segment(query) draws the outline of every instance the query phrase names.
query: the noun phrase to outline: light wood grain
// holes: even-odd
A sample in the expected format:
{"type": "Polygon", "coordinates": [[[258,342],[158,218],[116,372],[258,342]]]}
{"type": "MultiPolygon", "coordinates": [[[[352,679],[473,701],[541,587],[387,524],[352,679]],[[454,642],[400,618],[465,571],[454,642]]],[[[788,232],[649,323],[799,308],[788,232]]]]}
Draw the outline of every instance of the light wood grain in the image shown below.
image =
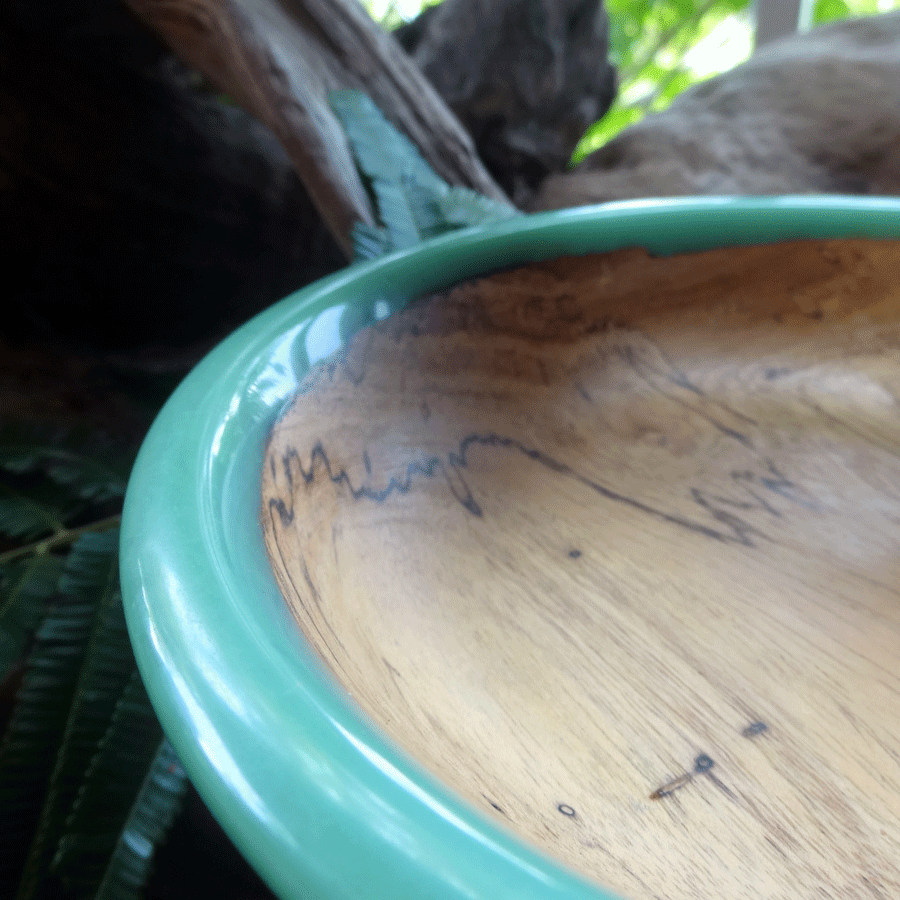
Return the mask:
{"type": "Polygon", "coordinates": [[[543,264],[456,288],[356,336],[344,355],[315,370],[272,434],[265,462],[262,513],[272,567],[305,635],[362,709],[416,759],[483,812],[591,878],[635,900],[889,900],[900,892],[900,242],[797,242],[654,260],[639,250],[543,264]]]}

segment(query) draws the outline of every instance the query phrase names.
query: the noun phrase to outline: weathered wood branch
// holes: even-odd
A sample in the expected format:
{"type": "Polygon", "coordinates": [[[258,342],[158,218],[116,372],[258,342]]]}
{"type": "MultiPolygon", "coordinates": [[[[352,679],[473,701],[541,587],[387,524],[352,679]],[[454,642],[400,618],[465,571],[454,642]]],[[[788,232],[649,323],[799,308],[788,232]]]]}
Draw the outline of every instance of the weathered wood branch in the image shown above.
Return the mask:
{"type": "Polygon", "coordinates": [[[326,225],[344,249],[350,251],[349,233],[355,221],[373,222],[368,197],[356,171],[341,128],[327,101],[330,90],[351,88],[365,90],[390,119],[418,146],[424,157],[447,182],[472,188],[492,197],[507,199],[481,163],[470,137],[418,69],[389,36],[373,22],[356,0],[125,0],[136,13],[167,40],[179,55],[266,124],[282,143],[326,225]]]}
{"type": "Polygon", "coordinates": [[[445,0],[396,32],[396,36],[472,136],[481,158],[491,173],[520,205],[549,173],[564,171],[584,130],[606,112],[616,93],[616,72],[607,57],[609,21],[602,0],[445,0]]]}

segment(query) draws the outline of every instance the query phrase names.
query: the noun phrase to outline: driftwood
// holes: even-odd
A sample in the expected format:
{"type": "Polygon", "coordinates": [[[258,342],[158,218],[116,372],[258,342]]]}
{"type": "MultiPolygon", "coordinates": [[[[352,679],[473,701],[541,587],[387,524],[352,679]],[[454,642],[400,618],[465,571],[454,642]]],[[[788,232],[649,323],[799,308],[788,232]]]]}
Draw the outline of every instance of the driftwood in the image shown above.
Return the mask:
{"type": "Polygon", "coordinates": [[[505,194],[485,170],[468,135],[418,69],[355,0],[128,0],[129,5],[172,45],[178,54],[265,123],[282,143],[328,228],[349,253],[349,233],[355,221],[372,222],[369,200],[357,174],[341,128],[328,103],[329,91],[344,88],[364,89],[387,115],[419,148],[426,160],[449,183],[473,188],[489,196],[505,200],[505,194]]]}
{"type": "Polygon", "coordinates": [[[533,209],[548,209],[628,198],[675,195],[817,193],[900,194],[900,111],[895,88],[900,81],[900,12],[819,27],[805,35],[773,42],[741,66],[686,91],[668,108],[629,128],[592,155],[576,171],[547,179],[533,205],[533,209]]]}
{"type": "Polygon", "coordinates": [[[516,201],[523,199],[550,173],[563,171],[586,128],[604,114],[616,95],[616,72],[607,59],[609,21],[601,0],[445,0],[396,32],[399,40],[471,134],[485,165],[516,201]]]}

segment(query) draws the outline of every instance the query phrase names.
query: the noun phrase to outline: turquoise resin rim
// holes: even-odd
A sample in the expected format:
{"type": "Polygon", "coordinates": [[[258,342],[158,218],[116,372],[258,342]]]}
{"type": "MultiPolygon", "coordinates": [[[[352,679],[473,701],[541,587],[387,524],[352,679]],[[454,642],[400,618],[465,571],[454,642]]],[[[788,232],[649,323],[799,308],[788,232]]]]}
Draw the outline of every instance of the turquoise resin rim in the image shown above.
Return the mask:
{"type": "Polygon", "coordinates": [[[129,627],[141,673],[165,729],[201,795],[245,856],[280,897],[325,900],[469,900],[487,898],[601,900],[612,896],[522,842],[452,794],[383,737],[323,669],[301,637],[268,567],[259,520],[259,487],[266,433],[309,366],[338,348],[340,314],[373,304],[382,311],[470,276],[541,259],[641,245],[657,255],[799,238],[900,237],[900,201],[884,198],[786,197],[759,199],[714,198],[631,202],[518,218],[487,229],[469,229],[369,263],[353,266],[294,294],[249,322],[211,352],[172,395],[148,434],[132,474],[123,515],[121,546],[122,587],[129,627]]]}

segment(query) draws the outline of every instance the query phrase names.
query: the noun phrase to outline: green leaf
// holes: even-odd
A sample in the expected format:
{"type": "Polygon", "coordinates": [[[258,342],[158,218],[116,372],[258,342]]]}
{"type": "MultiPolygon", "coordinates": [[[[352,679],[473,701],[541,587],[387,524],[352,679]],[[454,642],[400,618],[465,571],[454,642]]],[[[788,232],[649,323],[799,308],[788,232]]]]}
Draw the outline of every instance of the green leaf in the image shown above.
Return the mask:
{"type": "Polygon", "coordinates": [[[57,587],[58,598],[39,628],[25,667],[23,679],[7,729],[0,747],[0,819],[0,896],[14,896],[25,858],[40,816],[42,799],[45,795],[58,754],[97,611],[96,594],[90,587],[107,584],[115,554],[115,534],[109,535],[90,535],[74,546],[63,566],[63,573],[57,587]]]}
{"type": "Polygon", "coordinates": [[[455,229],[502,220],[516,214],[516,210],[508,205],[460,188],[453,188],[437,176],[408,139],[397,131],[365,93],[342,91],[330,94],[331,105],[342,124],[359,169],[372,195],[381,225],[375,228],[358,224],[352,234],[357,259],[370,259],[389,251],[410,247],[430,238],[455,229]]]}
{"type": "MultiPolygon", "coordinates": [[[[77,660],[76,679],[39,818],[19,888],[18,899],[25,900],[39,896],[51,884],[50,865],[79,792],[81,781],[99,742],[107,730],[118,700],[134,669],[134,661],[125,623],[118,586],[117,530],[108,532],[86,534],[74,545],[59,583],[60,594],[84,603],[90,610],[90,626],[86,636],[80,617],[76,626],[65,620],[54,622],[52,628],[41,628],[46,637],[66,647],[66,638],[77,630],[77,640],[68,644],[69,654],[77,660]]],[[[45,706],[53,705],[52,698],[45,698],[45,706]]]]}
{"type": "Polygon", "coordinates": [[[13,473],[42,472],[59,485],[68,489],[68,494],[83,500],[100,502],[123,498],[134,454],[118,449],[108,442],[86,432],[62,431],[32,426],[6,426],[0,433],[0,468],[13,473]]]}
{"type": "Polygon", "coordinates": [[[163,734],[135,667],[117,702],[110,722],[89,764],[51,863],[51,874],[69,897],[93,897],[103,881],[130,814],[131,809],[153,764],[163,734]]]}
{"type": "Polygon", "coordinates": [[[445,230],[497,223],[518,216],[519,212],[513,207],[495,201],[474,191],[460,187],[453,187],[444,195],[438,199],[437,203],[445,230]]]}
{"type": "Polygon", "coordinates": [[[181,804],[187,784],[186,775],[171,745],[164,739],[160,745],[149,771],[133,804],[126,824],[108,866],[102,883],[94,900],[141,900],[143,886],[147,881],[154,848],[160,843],[170,827],[181,804]]]}
{"type": "Polygon", "coordinates": [[[65,526],[64,515],[61,509],[42,503],[23,492],[15,489],[8,484],[0,483],[0,533],[11,537],[29,540],[52,532],[64,530],[65,526]]]}
{"type": "Polygon", "coordinates": [[[641,109],[619,105],[618,100],[602,120],[592,126],[585,134],[573,154],[573,163],[578,163],[586,156],[603,146],[625,128],[643,118],[644,113],[641,109]]]}
{"type": "Polygon", "coordinates": [[[351,238],[354,250],[354,260],[361,261],[376,258],[388,252],[391,248],[391,239],[386,229],[366,225],[361,222],[356,222],[351,231],[351,238]]]}
{"type": "Polygon", "coordinates": [[[329,94],[329,103],[344,128],[350,146],[361,172],[372,181],[398,181],[404,177],[424,186],[429,186],[439,191],[445,187],[445,183],[436,175],[411,141],[391,124],[371,99],[363,91],[334,91],[329,94]]]}
{"type": "Polygon", "coordinates": [[[2,588],[0,603],[0,681],[6,676],[25,651],[47,609],[50,598],[54,595],[62,564],[61,558],[47,554],[35,554],[8,564],[0,568],[0,584],[2,588]]]}

